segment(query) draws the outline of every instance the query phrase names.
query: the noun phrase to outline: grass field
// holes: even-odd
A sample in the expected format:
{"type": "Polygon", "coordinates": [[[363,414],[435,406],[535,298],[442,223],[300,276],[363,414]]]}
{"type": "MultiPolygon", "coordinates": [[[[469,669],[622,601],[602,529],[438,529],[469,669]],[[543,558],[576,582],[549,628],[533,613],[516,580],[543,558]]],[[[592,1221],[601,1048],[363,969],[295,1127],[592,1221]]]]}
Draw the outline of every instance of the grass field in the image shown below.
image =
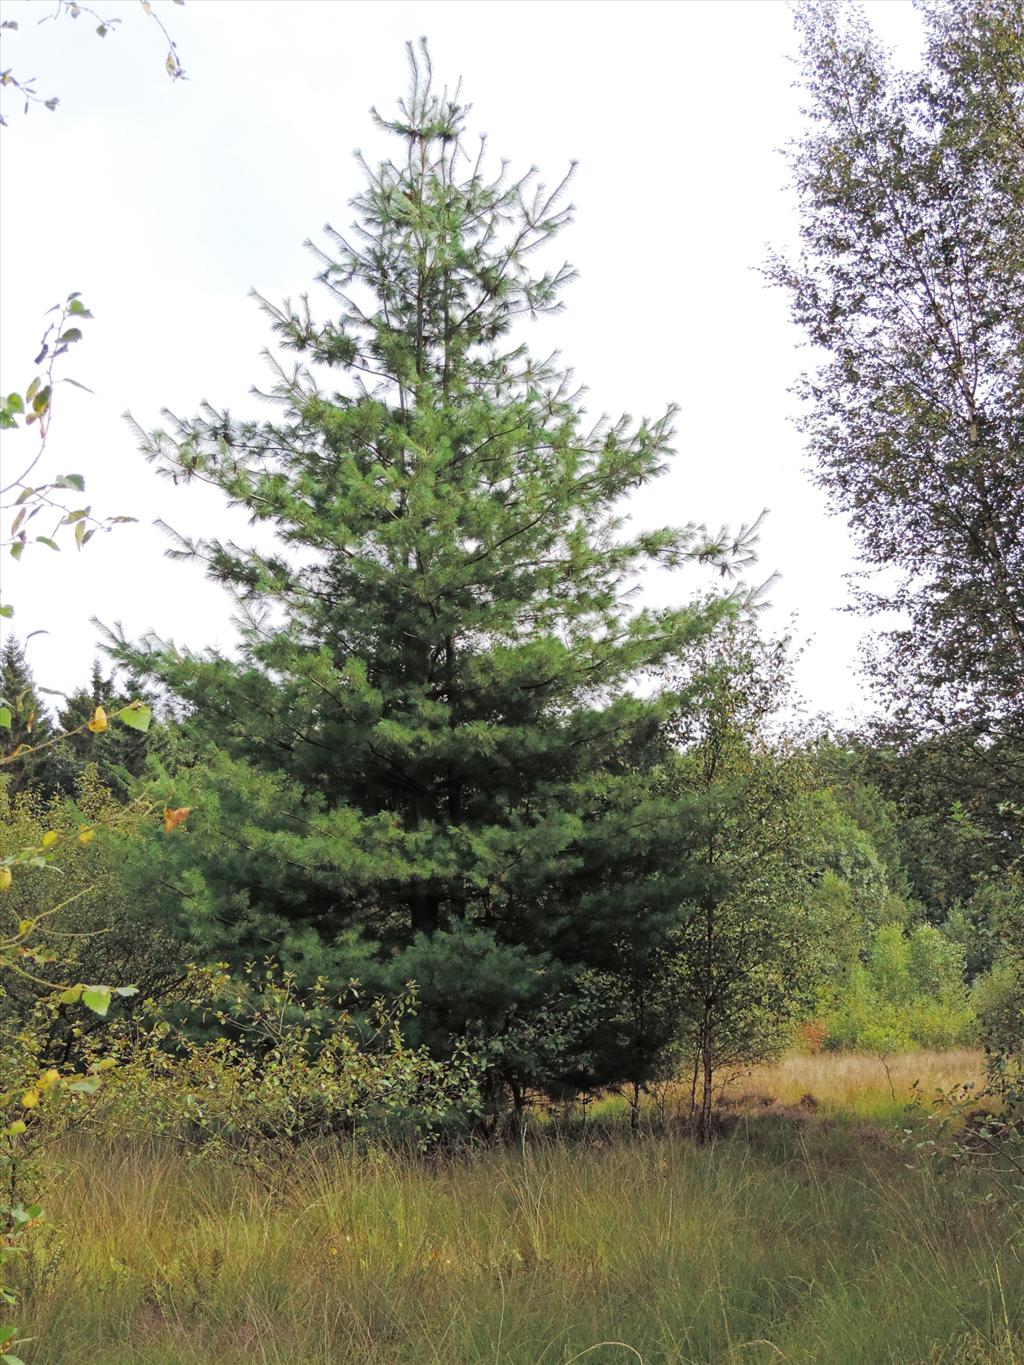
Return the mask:
{"type": "MultiPolygon", "coordinates": [[[[155,1150],[82,1145],[68,1154],[68,1177],[50,1202],[54,1227],[26,1262],[28,1330],[38,1338],[23,1354],[37,1365],[156,1365],[326,1362],[360,1365],[540,1365],[713,1362],[799,1362],[803,1365],[1024,1365],[1024,1248],[1021,1217],[1005,1200],[983,1204],[984,1172],[944,1182],[914,1167],[885,1126],[893,1096],[878,1059],[794,1058],[740,1083],[749,1095],[722,1140],[701,1149],[673,1126],[633,1141],[616,1120],[590,1120],[586,1134],[539,1126],[520,1143],[425,1159],[394,1153],[303,1151],[267,1185],[245,1171],[155,1150]],[[748,1093],[774,1094],[780,1103],[767,1106],[748,1093]],[[813,1093],[818,1109],[793,1103],[813,1093]]],[[[958,1079],[979,1060],[919,1055],[909,1067],[937,1083],[958,1079]]]]}

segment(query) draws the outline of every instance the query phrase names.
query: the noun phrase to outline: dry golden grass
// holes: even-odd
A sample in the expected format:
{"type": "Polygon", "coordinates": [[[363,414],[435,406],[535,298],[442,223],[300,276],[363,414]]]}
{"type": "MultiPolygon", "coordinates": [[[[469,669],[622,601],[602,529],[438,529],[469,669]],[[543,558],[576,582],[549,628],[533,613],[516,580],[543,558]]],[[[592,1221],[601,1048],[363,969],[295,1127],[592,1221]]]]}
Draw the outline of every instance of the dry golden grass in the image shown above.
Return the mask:
{"type": "Polygon", "coordinates": [[[946,1091],[967,1081],[980,1081],[983,1071],[983,1055],[979,1050],[957,1049],[942,1051],[917,1051],[884,1057],[867,1053],[847,1053],[791,1054],[774,1064],[759,1066],[730,1082],[724,1097],[734,1100],[747,1092],[773,1098],[781,1104],[796,1104],[808,1094],[824,1109],[862,1113],[888,1107],[894,1102],[906,1105],[917,1093],[927,1103],[940,1089],[946,1091]]]}
{"type": "MultiPolygon", "coordinates": [[[[903,1122],[910,1103],[929,1109],[940,1093],[948,1093],[970,1082],[980,1087],[984,1074],[984,1057],[979,1049],[921,1050],[884,1056],[870,1053],[794,1052],[773,1063],[760,1065],[722,1078],[717,1104],[726,1113],[767,1113],[783,1110],[841,1118],[846,1117],[889,1124],[903,1122]]],[[[644,1105],[651,1116],[684,1122],[691,1111],[690,1083],[684,1079],[662,1086],[644,1105]]],[[[593,1113],[609,1116],[625,1108],[622,1096],[611,1096],[593,1106],[593,1113]]]]}

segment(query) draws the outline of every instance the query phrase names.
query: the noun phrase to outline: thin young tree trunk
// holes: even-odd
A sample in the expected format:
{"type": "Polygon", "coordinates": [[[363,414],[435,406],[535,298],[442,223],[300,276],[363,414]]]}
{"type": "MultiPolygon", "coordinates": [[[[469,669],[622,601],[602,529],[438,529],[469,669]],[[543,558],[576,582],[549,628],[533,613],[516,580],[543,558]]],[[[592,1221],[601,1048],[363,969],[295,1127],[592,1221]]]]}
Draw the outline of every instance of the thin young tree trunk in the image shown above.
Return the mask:
{"type": "MultiPolygon", "coordinates": [[[[713,1039],[715,996],[715,938],[716,920],[714,904],[710,898],[704,904],[705,958],[704,1006],[701,1024],[701,1059],[703,1075],[701,1114],[698,1134],[701,1143],[710,1141],[712,1136],[713,1039]]],[[[711,866],[715,861],[715,841],[711,840],[708,849],[708,862],[711,866]]]]}
{"type": "Polygon", "coordinates": [[[702,1053],[699,1040],[701,1035],[698,1034],[697,1046],[695,1049],[690,1091],[690,1107],[689,1112],[691,1121],[696,1111],[696,1103],[697,1085],[700,1072],[701,1057],[702,1053]]]}
{"type": "Polygon", "coordinates": [[[709,998],[705,1003],[701,1033],[701,1058],[703,1077],[702,1099],[700,1120],[698,1135],[701,1142],[709,1142],[712,1137],[713,1053],[712,1043],[713,1037],[713,1004],[709,998]]]}

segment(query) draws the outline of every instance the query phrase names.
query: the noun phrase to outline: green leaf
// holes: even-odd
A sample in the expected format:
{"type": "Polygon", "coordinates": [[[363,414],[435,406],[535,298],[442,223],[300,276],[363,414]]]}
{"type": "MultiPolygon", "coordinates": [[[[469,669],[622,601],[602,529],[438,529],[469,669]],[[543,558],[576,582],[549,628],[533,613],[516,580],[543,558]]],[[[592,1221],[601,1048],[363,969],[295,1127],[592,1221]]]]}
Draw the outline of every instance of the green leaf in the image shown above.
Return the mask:
{"type": "Polygon", "coordinates": [[[11,619],[14,614],[14,608],[9,604],[2,604],[0,607],[0,618],[11,619]]]}
{"type": "Polygon", "coordinates": [[[41,381],[37,375],[30,383],[25,395],[26,401],[30,404],[39,390],[41,381]]]}
{"type": "Polygon", "coordinates": [[[22,554],[24,547],[24,541],[18,541],[11,545],[11,555],[15,560],[19,560],[22,554]]]}
{"type": "Polygon", "coordinates": [[[83,986],[81,996],[82,1002],[93,1012],[102,1017],[107,1015],[111,998],[111,991],[109,987],[97,986],[83,986]]]}
{"type": "Polygon", "coordinates": [[[5,406],[8,412],[15,413],[19,413],[24,411],[24,405],[21,396],[17,393],[11,393],[5,401],[5,406]]]}
{"type": "Polygon", "coordinates": [[[0,408],[0,430],[6,429],[17,428],[18,424],[5,407],[0,408]]]}
{"type": "Polygon", "coordinates": [[[58,997],[59,1003],[64,1004],[73,1004],[78,1002],[82,995],[83,989],[82,985],[76,985],[65,990],[58,997]]]}
{"type": "Polygon", "coordinates": [[[79,548],[83,546],[86,529],[86,524],[84,520],[79,520],[75,527],[75,539],[79,548]]]}
{"type": "Polygon", "coordinates": [[[60,551],[60,546],[49,537],[43,536],[38,536],[35,538],[37,543],[41,543],[56,551],[60,551]]]}
{"type": "Polygon", "coordinates": [[[0,1346],[5,1346],[11,1341],[17,1329],[15,1326],[11,1325],[0,1326],[0,1346]]]}
{"type": "Polygon", "coordinates": [[[12,725],[12,710],[7,706],[0,706],[0,729],[11,729],[12,725]]]}
{"type": "Polygon", "coordinates": [[[60,475],[54,482],[54,487],[59,488],[66,488],[73,489],[77,491],[84,491],[85,487],[85,482],[84,477],[79,474],[60,475]]]}
{"type": "Polygon", "coordinates": [[[133,985],[131,986],[114,987],[114,992],[118,995],[124,997],[129,997],[138,994],[139,988],[133,985]]]}
{"type": "MultiPolygon", "coordinates": [[[[94,1093],[100,1086],[99,1079],[81,1078],[69,1084],[67,1088],[70,1092],[82,1094],[94,1093]]],[[[105,1013],[105,1011],[95,1011],[98,1013],[105,1013]]]]}
{"type": "Polygon", "coordinates": [[[69,303],[67,312],[72,315],[89,318],[93,316],[89,310],[82,304],[78,298],[74,298],[69,303]]]}
{"type": "Polygon", "coordinates": [[[144,733],[148,731],[152,717],[152,710],[149,706],[133,703],[114,714],[117,719],[130,728],[144,733]]]}
{"type": "Polygon", "coordinates": [[[76,342],[82,338],[82,332],[78,327],[73,327],[66,330],[60,337],[60,341],[67,343],[76,342]]]}

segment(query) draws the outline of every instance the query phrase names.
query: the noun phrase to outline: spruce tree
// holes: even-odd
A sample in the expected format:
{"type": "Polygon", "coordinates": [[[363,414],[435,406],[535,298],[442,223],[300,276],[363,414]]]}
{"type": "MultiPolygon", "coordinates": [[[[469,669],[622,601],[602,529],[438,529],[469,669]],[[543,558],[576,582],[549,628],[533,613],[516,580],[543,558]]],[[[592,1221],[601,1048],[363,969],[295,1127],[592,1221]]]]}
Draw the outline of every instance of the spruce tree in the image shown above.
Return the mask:
{"type": "Polygon", "coordinates": [[[149,895],[208,953],[235,958],[273,953],[303,973],[371,973],[373,960],[416,978],[431,1005],[422,1027],[506,1038],[509,1069],[528,1079],[542,1049],[536,1020],[569,1010],[572,974],[606,955],[619,915],[614,896],[588,897],[586,867],[598,858],[603,878],[656,876],[665,852],[652,832],[673,824],[655,796],[637,801],[637,775],[677,699],[665,680],[689,645],[735,608],[735,595],[710,595],[676,610],[636,610],[629,601],[640,570],[701,560],[729,573],[747,559],[751,535],[711,538],[698,526],[636,533],[625,525],[623,498],[662,472],[671,453],[672,410],[653,420],[587,421],[579,392],[556,356],[536,360],[522,341],[522,322],[558,310],[573,269],[532,265],[571,218],[564,190],[488,169],[484,143],[470,144],[460,97],[436,92],[425,47],[409,51],[412,85],[395,118],[372,117],[400,151],[378,166],[360,157],[367,184],[353,202],[357,224],[317,253],[335,316],[318,323],[305,296],[297,306],[261,304],[294,365],[276,361],[272,421],[238,421],[213,408],[142,438],[145,454],[173,481],[211,483],[276,533],[277,549],[179,537],[173,553],[199,557],[242,608],[241,646],[236,656],[116,643],[113,653],[178,696],[207,747],[203,763],[175,780],[169,799],[196,807],[180,840],[164,840],[142,873],[149,895]]]}
{"type": "MultiPolygon", "coordinates": [[[[26,657],[25,647],[12,635],[8,635],[0,649],[0,709],[3,723],[0,727],[0,756],[7,757],[22,749],[44,743],[55,734],[53,725],[26,657]]],[[[31,754],[0,767],[0,775],[6,779],[10,795],[32,787],[46,795],[53,794],[54,767],[49,749],[41,754],[31,754]]]]}
{"type": "Polygon", "coordinates": [[[134,701],[140,701],[152,708],[157,700],[133,679],[122,680],[113,674],[105,674],[98,661],[94,661],[88,683],[67,695],[57,712],[57,723],[61,731],[80,731],[65,740],[56,752],[61,774],[59,789],[68,796],[76,796],[88,766],[94,765],[97,777],[116,799],[122,800],[127,796],[133,780],[141,775],[145,768],[147,755],[159,746],[158,736],[162,736],[162,727],[158,724],[144,732],[122,725],[112,725],[101,733],[81,733],[81,728],[92,716],[97,706],[102,706],[110,714],[134,701]]]}

